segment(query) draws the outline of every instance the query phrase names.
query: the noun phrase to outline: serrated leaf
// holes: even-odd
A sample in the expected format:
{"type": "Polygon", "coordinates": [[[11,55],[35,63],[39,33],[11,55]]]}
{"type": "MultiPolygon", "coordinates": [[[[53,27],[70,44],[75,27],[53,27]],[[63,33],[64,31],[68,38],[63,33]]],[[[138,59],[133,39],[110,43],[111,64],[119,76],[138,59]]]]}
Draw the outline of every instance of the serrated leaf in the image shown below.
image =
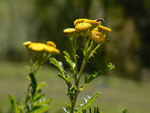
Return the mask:
{"type": "Polygon", "coordinates": [[[110,70],[115,69],[115,65],[114,65],[111,63],[110,62],[107,66],[107,70],[110,70]]]}
{"type": "Polygon", "coordinates": [[[62,64],[63,63],[58,61],[54,58],[50,58],[50,63],[51,63],[57,67],[60,72],[61,73],[57,75],[60,77],[68,83],[70,82],[70,77],[67,75],[66,74],[63,68],[62,64]]]}
{"type": "Polygon", "coordinates": [[[87,102],[83,104],[83,106],[75,113],[82,113],[82,111],[86,110],[95,100],[99,97],[100,93],[96,93],[92,96],[91,97],[91,98],[87,100],[87,102]]]}
{"type": "Polygon", "coordinates": [[[9,99],[11,103],[12,108],[14,112],[15,113],[20,113],[19,107],[18,106],[14,97],[10,95],[8,95],[9,97],[9,99]]]}
{"type": "Polygon", "coordinates": [[[67,113],[70,113],[70,107],[71,109],[70,105],[66,104],[64,108],[63,106],[63,110],[67,113]]]}
{"type": "Polygon", "coordinates": [[[49,111],[47,110],[51,107],[48,105],[44,105],[46,106],[38,106],[33,109],[30,113],[43,113],[47,111],[49,111]]]}
{"type": "Polygon", "coordinates": [[[35,102],[41,99],[45,98],[45,94],[39,94],[39,93],[35,95],[33,99],[35,102]]]}
{"type": "Polygon", "coordinates": [[[38,106],[49,105],[52,99],[50,98],[48,99],[44,98],[42,99],[41,99],[34,103],[34,106],[38,106]]]}
{"type": "Polygon", "coordinates": [[[75,69],[75,64],[72,60],[68,52],[64,51],[63,53],[65,54],[64,58],[65,58],[70,67],[71,71],[73,71],[74,73],[75,69]]]}
{"type": "Polygon", "coordinates": [[[98,72],[94,72],[90,77],[88,80],[86,77],[85,83],[88,83],[92,81],[96,78],[108,71],[113,70],[111,69],[115,69],[115,65],[114,65],[111,63],[107,64],[103,69],[102,67],[102,70],[98,72]]]}
{"type": "Polygon", "coordinates": [[[50,63],[51,63],[57,67],[61,74],[65,75],[64,68],[63,70],[62,62],[57,61],[55,58],[50,58],[50,63]]]}
{"type": "Polygon", "coordinates": [[[46,86],[48,85],[44,82],[42,82],[38,84],[36,89],[38,92],[38,90],[42,88],[40,87],[46,86]]]}

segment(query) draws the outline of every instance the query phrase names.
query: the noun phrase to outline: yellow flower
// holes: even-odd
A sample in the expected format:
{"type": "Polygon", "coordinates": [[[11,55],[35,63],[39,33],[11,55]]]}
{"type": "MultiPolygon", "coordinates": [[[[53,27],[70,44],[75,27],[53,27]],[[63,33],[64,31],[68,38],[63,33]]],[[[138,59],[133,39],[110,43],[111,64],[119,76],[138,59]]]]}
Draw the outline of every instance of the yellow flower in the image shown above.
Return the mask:
{"type": "Polygon", "coordinates": [[[55,48],[54,47],[54,51],[56,54],[60,54],[60,50],[59,50],[55,48]]]}
{"type": "Polygon", "coordinates": [[[76,32],[76,29],[72,28],[66,28],[66,30],[65,28],[63,32],[67,34],[70,34],[76,32]]]}
{"type": "Polygon", "coordinates": [[[51,41],[47,41],[47,45],[49,45],[56,48],[56,44],[55,43],[51,41]]]}
{"type": "Polygon", "coordinates": [[[66,35],[70,38],[78,38],[79,36],[79,34],[75,28],[66,28],[66,30],[65,28],[63,32],[66,34],[68,34],[66,35]]]}
{"type": "Polygon", "coordinates": [[[99,29],[105,32],[111,32],[111,29],[107,27],[100,25],[99,24],[98,29],[99,29]]]}
{"type": "Polygon", "coordinates": [[[80,18],[78,20],[77,18],[74,22],[74,25],[77,25],[78,23],[82,23],[86,20],[87,20],[89,19],[80,18]]]}
{"type": "Polygon", "coordinates": [[[33,51],[40,52],[44,50],[45,44],[39,43],[31,43],[28,48],[32,50],[33,51]]]}
{"type": "Polygon", "coordinates": [[[28,42],[24,42],[23,44],[26,48],[27,47],[33,42],[29,41],[26,41],[28,42]]]}
{"type": "Polygon", "coordinates": [[[96,25],[96,26],[101,24],[95,20],[90,20],[88,19],[83,22],[88,23],[90,23],[92,25],[96,25]]]}
{"type": "Polygon", "coordinates": [[[49,53],[53,53],[58,54],[60,53],[60,51],[54,47],[47,45],[45,45],[44,50],[49,53]]]}
{"type": "Polygon", "coordinates": [[[92,40],[97,43],[104,42],[106,38],[106,35],[101,32],[99,32],[97,28],[96,28],[92,30],[90,34],[90,36],[91,40],[92,40]]]}
{"type": "Polygon", "coordinates": [[[76,30],[82,31],[87,30],[93,26],[89,23],[78,23],[75,27],[76,30]]]}

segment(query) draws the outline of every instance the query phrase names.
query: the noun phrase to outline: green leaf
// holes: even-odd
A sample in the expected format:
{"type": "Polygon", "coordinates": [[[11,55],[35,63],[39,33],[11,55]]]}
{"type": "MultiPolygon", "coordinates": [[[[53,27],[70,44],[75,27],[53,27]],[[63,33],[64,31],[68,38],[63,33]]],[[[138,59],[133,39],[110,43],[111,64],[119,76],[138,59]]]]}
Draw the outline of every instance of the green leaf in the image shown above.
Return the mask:
{"type": "Polygon", "coordinates": [[[51,63],[57,67],[61,74],[65,75],[64,68],[63,70],[62,62],[57,61],[55,58],[50,58],[50,63],[51,63]]]}
{"type": "Polygon", "coordinates": [[[15,113],[20,113],[19,107],[18,106],[14,97],[10,95],[8,95],[9,97],[9,99],[11,103],[12,108],[14,112],[15,113]]]}
{"type": "Polygon", "coordinates": [[[33,99],[33,101],[39,101],[41,99],[45,98],[45,94],[39,94],[39,93],[35,95],[33,99]]]}
{"type": "Polygon", "coordinates": [[[94,107],[93,111],[91,107],[90,106],[89,110],[87,109],[82,111],[81,113],[104,113],[101,111],[100,110],[98,107],[94,107]]]}
{"type": "Polygon", "coordinates": [[[43,98],[44,99],[40,99],[34,103],[34,106],[38,106],[49,105],[52,99],[50,97],[49,99],[43,98]]]}
{"type": "Polygon", "coordinates": [[[63,108],[63,109],[65,112],[66,113],[70,113],[70,109],[71,109],[70,105],[66,104],[63,108]]]}
{"type": "Polygon", "coordinates": [[[47,110],[51,107],[48,105],[44,105],[46,106],[38,106],[33,109],[30,113],[43,113],[47,111],[49,111],[47,110]]]}
{"type": "Polygon", "coordinates": [[[38,90],[42,88],[40,87],[46,86],[48,85],[44,82],[42,82],[38,84],[36,89],[38,92],[38,90]]]}
{"type": "Polygon", "coordinates": [[[111,63],[107,64],[103,69],[102,67],[102,70],[98,72],[94,72],[90,77],[88,80],[86,76],[85,78],[85,83],[88,83],[92,81],[96,78],[108,71],[113,70],[111,69],[115,69],[115,65],[114,65],[111,63]]]}
{"type": "Polygon", "coordinates": [[[111,63],[110,63],[106,66],[108,71],[109,70],[115,69],[115,65],[114,65],[111,63]]]}
{"type": "Polygon", "coordinates": [[[121,112],[123,113],[129,113],[127,109],[126,109],[121,112]]]}
{"type": "Polygon", "coordinates": [[[32,96],[33,98],[36,92],[37,87],[37,83],[36,78],[35,78],[33,73],[30,73],[29,76],[31,80],[32,92],[32,96]]]}
{"type": "Polygon", "coordinates": [[[88,96],[88,99],[85,99],[84,97],[84,104],[80,104],[81,108],[75,113],[82,113],[82,111],[85,111],[95,100],[99,97],[100,93],[96,93],[91,97],[88,96]]]}
{"type": "Polygon", "coordinates": [[[57,67],[60,72],[61,73],[57,75],[68,83],[70,83],[70,78],[65,72],[62,65],[62,62],[58,62],[55,58],[50,58],[50,63],[51,63],[57,67]]]}
{"type": "Polygon", "coordinates": [[[72,72],[75,72],[75,64],[72,60],[68,52],[64,51],[63,53],[66,55],[64,57],[69,65],[72,72]]]}

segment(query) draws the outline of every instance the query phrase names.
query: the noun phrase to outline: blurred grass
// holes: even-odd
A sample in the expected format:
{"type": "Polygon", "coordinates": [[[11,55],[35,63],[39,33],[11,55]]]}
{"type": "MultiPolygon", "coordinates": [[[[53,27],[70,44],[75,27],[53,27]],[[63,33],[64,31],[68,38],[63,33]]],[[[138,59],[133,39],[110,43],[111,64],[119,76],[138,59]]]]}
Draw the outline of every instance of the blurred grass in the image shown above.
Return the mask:
{"type": "MultiPolygon", "coordinates": [[[[108,77],[103,76],[91,83],[80,96],[79,98],[83,97],[82,96],[86,97],[86,95],[91,95],[95,92],[101,92],[101,96],[100,97],[94,104],[95,106],[99,106],[102,110],[105,113],[121,113],[122,110],[126,108],[131,112],[129,113],[149,113],[150,109],[150,84],[143,83],[139,83],[131,80],[129,80],[113,77],[112,76],[108,77]]],[[[27,75],[29,71],[25,63],[3,62],[1,62],[0,65],[0,113],[9,113],[10,106],[9,103],[8,98],[8,94],[10,94],[14,95],[17,99],[19,101],[23,102],[24,95],[24,91],[26,90],[28,84],[27,75]]],[[[64,104],[69,102],[67,97],[65,94],[65,83],[58,77],[57,76],[58,71],[53,67],[49,66],[43,66],[39,71],[37,75],[37,80],[40,81],[45,81],[48,85],[48,87],[43,88],[44,92],[48,94],[46,95],[53,98],[53,100],[51,106],[50,113],[63,113],[62,111],[62,107],[64,104]]],[[[79,99],[78,103],[80,103],[84,100],[80,99],[79,99]]]]}

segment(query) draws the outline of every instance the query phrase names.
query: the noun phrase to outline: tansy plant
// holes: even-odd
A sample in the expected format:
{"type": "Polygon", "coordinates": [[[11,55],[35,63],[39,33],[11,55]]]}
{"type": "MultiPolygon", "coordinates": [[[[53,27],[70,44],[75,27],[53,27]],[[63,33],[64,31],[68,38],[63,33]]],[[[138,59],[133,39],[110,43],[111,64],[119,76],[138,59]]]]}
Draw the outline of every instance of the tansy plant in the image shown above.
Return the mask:
{"type": "MultiPolygon", "coordinates": [[[[94,56],[97,50],[98,49],[103,45],[108,43],[109,39],[106,37],[107,33],[111,32],[111,29],[107,27],[100,25],[103,20],[103,19],[92,20],[88,19],[78,19],[74,21],[75,28],[70,28],[64,29],[64,32],[67,36],[70,41],[70,43],[72,48],[72,52],[70,55],[68,52],[64,51],[64,57],[69,66],[71,71],[71,75],[68,75],[66,71],[64,70],[62,62],[57,61],[55,58],[51,58],[54,54],[59,54],[60,52],[56,47],[55,43],[48,40],[46,44],[42,43],[34,43],[30,41],[24,42],[23,44],[24,46],[27,50],[29,54],[30,64],[30,72],[27,78],[31,81],[30,82],[27,89],[24,104],[18,104],[13,96],[9,95],[10,103],[11,101],[12,109],[13,113],[46,113],[48,110],[50,106],[51,99],[50,98],[46,98],[45,94],[42,92],[41,87],[46,84],[44,83],[37,83],[36,76],[36,74],[41,65],[44,64],[49,58],[51,63],[57,67],[60,72],[58,76],[64,80],[67,86],[67,96],[69,97],[70,101],[70,105],[65,105],[64,110],[67,113],[94,113],[102,113],[98,107],[94,107],[94,109],[90,108],[90,105],[98,98],[100,93],[98,92],[96,93],[92,96],[87,96],[87,98],[84,98],[84,103],[79,105],[77,108],[76,104],[78,97],[78,96],[84,89],[90,83],[95,79],[106,72],[115,68],[115,66],[110,63],[103,67],[99,72],[95,72],[89,76],[84,76],[84,82],[81,83],[81,77],[84,69],[90,58],[94,56]],[[78,50],[82,50],[83,55],[79,56],[77,53],[78,50]],[[81,46],[81,42],[79,46],[79,42],[83,41],[81,46]],[[79,61],[81,61],[81,65],[78,64],[79,61]]],[[[123,113],[128,113],[128,111],[124,109],[123,113]]]]}
{"type": "Polygon", "coordinates": [[[43,94],[41,88],[43,85],[47,85],[44,83],[37,83],[37,81],[35,77],[36,73],[43,63],[45,63],[49,58],[55,54],[59,54],[60,53],[58,49],[56,49],[56,46],[54,42],[48,41],[47,40],[47,44],[39,43],[34,43],[30,41],[26,41],[28,42],[24,42],[23,44],[27,50],[29,54],[30,64],[30,72],[28,76],[28,78],[30,81],[28,88],[27,88],[25,100],[24,104],[18,104],[13,96],[9,95],[9,97],[12,107],[13,112],[16,113],[44,113],[49,110],[50,104],[49,106],[51,99],[46,97],[44,93],[43,94]]]}
{"type": "MultiPolygon", "coordinates": [[[[70,100],[71,105],[67,105],[64,107],[64,111],[67,113],[86,113],[86,109],[97,99],[100,93],[96,93],[92,96],[87,96],[87,98],[84,98],[84,103],[79,105],[79,107],[76,107],[76,103],[78,98],[78,96],[84,89],[88,84],[101,75],[105,72],[106,72],[115,68],[115,66],[110,63],[108,64],[98,72],[91,74],[91,76],[85,76],[84,79],[84,83],[80,84],[82,83],[80,82],[83,71],[90,58],[93,57],[97,50],[98,49],[109,41],[110,40],[106,37],[107,33],[111,32],[111,29],[107,27],[101,25],[101,23],[103,19],[92,20],[86,19],[78,19],[74,21],[75,28],[68,28],[63,31],[67,36],[69,38],[72,49],[72,54],[69,54],[69,53],[65,51],[63,52],[65,56],[64,57],[66,61],[69,65],[70,69],[72,73],[71,75],[68,75],[66,71],[64,70],[62,62],[57,61],[55,58],[50,58],[50,62],[57,67],[60,72],[58,75],[58,76],[64,80],[67,86],[67,94],[70,100]],[[77,50],[82,50],[83,56],[83,58],[82,57],[77,55],[77,50]],[[78,63],[79,58],[83,59],[81,64],[81,67],[78,63]],[[79,46],[79,41],[81,41],[82,39],[82,46],[79,46]]],[[[94,113],[100,113],[100,111],[99,110],[95,110],[94,113]]]]}

